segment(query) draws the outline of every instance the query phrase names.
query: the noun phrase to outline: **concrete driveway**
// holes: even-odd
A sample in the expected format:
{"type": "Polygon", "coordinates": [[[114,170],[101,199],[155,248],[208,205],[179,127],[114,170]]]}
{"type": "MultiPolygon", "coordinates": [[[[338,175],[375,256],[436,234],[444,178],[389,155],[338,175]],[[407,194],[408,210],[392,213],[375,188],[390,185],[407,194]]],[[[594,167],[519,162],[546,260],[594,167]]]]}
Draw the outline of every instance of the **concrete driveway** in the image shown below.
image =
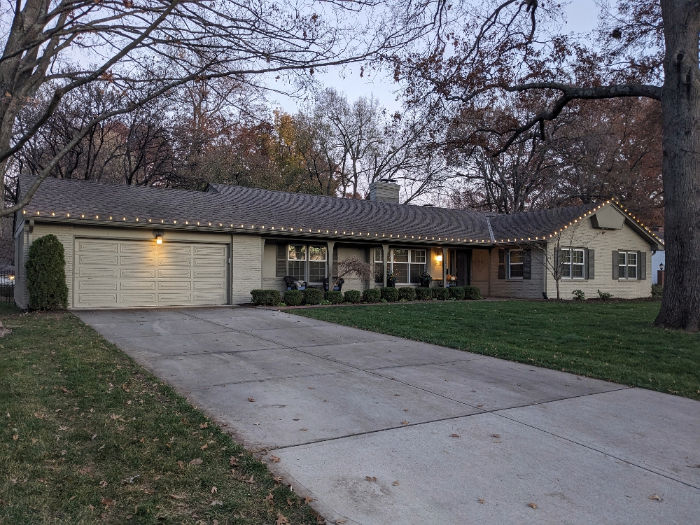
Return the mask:
{"type": "Polygon", "coordinates": [[[362,524],[683,524],[700,523],[700,402],[336,325],[274,311],[243,308],[184,309],[76,312],[82,319],[231,430],[247,447],[271,449],[282,461],[270,465],[300,493],[314,498],[316,507],[328,520],[362,524]]]}

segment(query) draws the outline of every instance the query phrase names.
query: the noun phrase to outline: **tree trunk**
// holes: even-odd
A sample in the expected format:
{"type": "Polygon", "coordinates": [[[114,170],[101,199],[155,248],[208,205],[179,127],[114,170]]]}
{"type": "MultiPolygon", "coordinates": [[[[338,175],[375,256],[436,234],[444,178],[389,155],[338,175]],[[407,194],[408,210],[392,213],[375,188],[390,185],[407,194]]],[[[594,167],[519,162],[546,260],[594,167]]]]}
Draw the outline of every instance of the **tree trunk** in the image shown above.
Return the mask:
{"type": "Polygon", "coordinates": [[[661,310],[655,322],[657,326],[695,331],[699,330],[700,310],[700,74],[698,60],[698,36],[700,29],[700,16],[694,4],[675,0],[662,0],[666,53],[664,64],[665,79],[662,96],[663,136],[663,179],[665,211],[666,280],[664,288],[661,310]]]}

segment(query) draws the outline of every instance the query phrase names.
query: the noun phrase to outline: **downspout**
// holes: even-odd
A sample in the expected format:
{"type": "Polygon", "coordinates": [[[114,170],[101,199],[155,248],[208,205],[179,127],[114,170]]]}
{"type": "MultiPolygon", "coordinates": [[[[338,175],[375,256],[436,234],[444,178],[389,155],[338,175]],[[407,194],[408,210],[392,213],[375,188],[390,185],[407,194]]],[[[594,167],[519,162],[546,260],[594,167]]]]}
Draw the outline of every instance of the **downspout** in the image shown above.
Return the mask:
{"type": "MultiPolygon", "coordinates": [[[[489,260],[488,277],[489,275],[488,284],[488,295],[491,296],[492,280],[492,273],[491,269],[492,265],[493,247],[489,247],[489,260]]],[[[490,237],[491,243],[495,244],[495,238],[492,227],[490,221],[488,217],[486,217],[486,221],[490,237]]]]}

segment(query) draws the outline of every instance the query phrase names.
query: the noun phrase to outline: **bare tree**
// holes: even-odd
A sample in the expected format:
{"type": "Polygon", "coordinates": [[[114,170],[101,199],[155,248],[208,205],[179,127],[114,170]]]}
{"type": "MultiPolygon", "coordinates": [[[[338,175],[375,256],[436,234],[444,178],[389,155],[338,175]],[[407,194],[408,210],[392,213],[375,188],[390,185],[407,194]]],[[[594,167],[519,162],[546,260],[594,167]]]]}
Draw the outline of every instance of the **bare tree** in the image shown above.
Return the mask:
{"type": "Polygon", "coordinates": [[[700,179],[697,175],[700,148],[700,71],[699,64],[700,9],[695,2],[683,0],[621,0],[613,3],[601,2],[601,21],[595,45],[560,32],[561,5],[530,0],[497,0],[480,3],[462,2],[447,10],[426,52],[396,59],[397,75],[407,79],[414,102],[427,96],[447,104],[456,103],[487,107],[533,93],[543,97],[543,104],[515,125],[492,131],[509,137],[499,151],[504,151],[524,134],[539,130],[544,137],[546,127],[574,101],[640,97],[659,101],[662,109],[663,178],[667,275],[661,310],[655,322],[657,326],[699,331],[700,318],[700,227],[696,219],[700,214],[700,179]]]}
{"type": "Polygon", "coordinates": [[[282,4],[269,0],[255,0],[248,2],[204,2],[192,0],[26,0],[16,3],[0,17],[5,47],[0,62],[0,173],[5,176],[7,159],[22,149],[55,112],[64,97],[75,89],[91,84],[113,87],[120,96],[120,105],[94,116],[42,169],[17,204],[1,211],[0,216],[13,213],[25,206],[42,181],[71,150],[96,126],[118,115],[126,114],[188,82],[227,77],[250,83],[259,82],[265,74],[295,73],[302,83],[316,68],[372,58],[380,51],[388,51],[416,38],[431,23],[424,4],[380,3],[369,0],[350,3],[333,1],[316,4],[294,1],[282,4]],[[17,117],[42,86],[50,83],[52,92],[50,100],[20,134],[14,134],[17,117]]]}

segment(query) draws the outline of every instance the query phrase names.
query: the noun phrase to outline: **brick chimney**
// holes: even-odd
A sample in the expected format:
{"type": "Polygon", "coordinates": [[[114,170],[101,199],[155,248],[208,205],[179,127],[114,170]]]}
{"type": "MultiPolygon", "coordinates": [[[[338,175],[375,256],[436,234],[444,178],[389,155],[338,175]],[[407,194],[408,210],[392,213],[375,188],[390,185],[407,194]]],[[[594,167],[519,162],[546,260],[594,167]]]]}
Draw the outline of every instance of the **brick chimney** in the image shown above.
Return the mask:
{"type": "Polygon", "coordinates": [[[392,179],[380,179],[370,184],[370,200],[373,201],[380,202],[399,203],[400,186],[392,179]]]}

